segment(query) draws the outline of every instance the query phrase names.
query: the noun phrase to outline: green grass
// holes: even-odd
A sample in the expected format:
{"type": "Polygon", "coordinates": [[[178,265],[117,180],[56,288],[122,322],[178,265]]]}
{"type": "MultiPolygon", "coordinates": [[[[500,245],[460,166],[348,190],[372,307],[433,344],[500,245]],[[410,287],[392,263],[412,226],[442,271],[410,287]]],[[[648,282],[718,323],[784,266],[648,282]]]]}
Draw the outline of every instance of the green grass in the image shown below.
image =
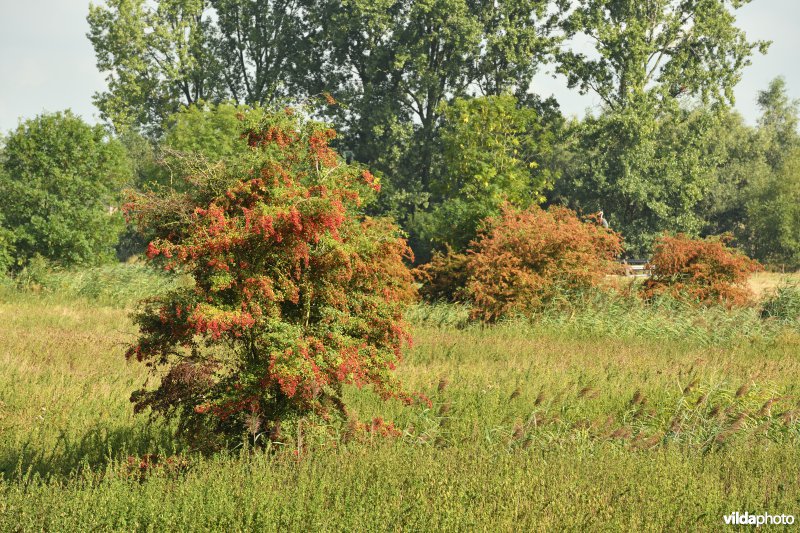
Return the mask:
{"type": "Polygon", "coordinates": [[[189,278],[159,271],[143,263],[116,263],[70,270],[54,268],[43,260],[37,259],[13,279],[0,277],[0,294],[10,297],[19,290],[30,293],[46,296],[51,299],[71,301],[86,300],[96,305],[119,307],[131,306],[143,298],[161,294],[182,284],[190,283],[189,278]]]}
{"type": "Polygon", "coordinates": [[[717,530],[724,514],[736,511],[800,514],[800,339],[796,330],[760,318],[756,309],[730,314],[719,310],[691,311],[664,304],[660,307],[622,306],[543,315],[533,322],[509,321],[488,328],[468,323],[465,310],[449,306],[413,308],[415,346],[398,372],[408,387],[430,395],[433,408],[380,402],[370,391],[347,390],[349,402],[362,419],[384,415],[404,431],[399,439],[364,438],[334,447],[314,448],[297,458],[291,450],[239,451],[208,457],[197,456],[173,439],[170,427],[133,414],[127,397],[148,378],[143,367],[123,360],[124,346],[136,333],[122,304],[74,291],[28,293],[7,289],[0,293],[0,528],[4,530],[411,530],[717,530]],[[183,456],[177,467],[156,467],[144,476],[128,456],[183,456]]]}

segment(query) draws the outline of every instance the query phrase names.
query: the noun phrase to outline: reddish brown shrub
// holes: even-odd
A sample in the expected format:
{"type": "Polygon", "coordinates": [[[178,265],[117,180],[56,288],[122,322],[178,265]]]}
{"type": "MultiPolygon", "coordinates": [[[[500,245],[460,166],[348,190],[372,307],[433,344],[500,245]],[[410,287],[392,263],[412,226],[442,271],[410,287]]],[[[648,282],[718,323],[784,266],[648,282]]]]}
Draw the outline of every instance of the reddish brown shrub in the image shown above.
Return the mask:
{"type": "Polygon", "coordinates": [[[454,252],[449,246],[444,253],[438,251],[434,252],[431,261],[420,266],[413,271],[414,276],[421,285],[419,289],[420,296],[427,301],[441,301],[454,302],[468,299],[465,289],[468,279],[467,265],[469,257],[465,254],[454,252]]]}
{"type": "Polygon", "coordinates": [[[415,399],[403,391],[393,372],[410,337],[402,318],[403,307],[415,298],[415,286],[405,262],[411,251],[393,223],[364,216],[362,202],[376,193],[380,186],[370,173],[341,160],[327,143],[335,134],[323,126],[289,114],[269,114],[246,130],[238,159],[228,164],[186,169],[186,192],[134,194],[126,209],[129,217],[155,235],[147,250],[148,259],[168,270],[178,270],[193,277],[195,284],[147,301],[136,317],[141,337],[127,350],[127,357],[147,363],[162,380],[156,389],[142,389],[131,396],[137,410],[179,419],[179,429],[196,443],[241,442],[241,435],[279,439],[282,420],[314,416],[324,420],[349,418],[342,397],[343,385],[370,386],[384,398],[415,399]]]}
{"type": "Polygon", "coordinates": [[[582,222],[573,211],[560,207],[553,207],[546,211],[537,206],[521,211],[506,206],[500,216],[487,219],[483,230],[474,244],[467,265],[469,276],[467,287],[473,302],[473,316],[489,321],[504,315],[517,314],[529,315],[559,296],[599,285],[614,266],[614,258],[622,252],[622,240],[618,234],[591,221],[582,222]]]}
{"type": "Polygon", "coordinates": [[[753,296],[746,283],[750,274],[761,269],[760,263],[727,246],[728,239],[724,237],[701,239],[693,239],[683,234],[671,235],[665,234],[659,238],[655,246],[652,261],[654,269],[653,276],[642,285],[642,295],[647,298],[662,294],[668,294],[676,298],[689,299],[704,304],[720,303],[729,306],[746,304],[753,296]]]}

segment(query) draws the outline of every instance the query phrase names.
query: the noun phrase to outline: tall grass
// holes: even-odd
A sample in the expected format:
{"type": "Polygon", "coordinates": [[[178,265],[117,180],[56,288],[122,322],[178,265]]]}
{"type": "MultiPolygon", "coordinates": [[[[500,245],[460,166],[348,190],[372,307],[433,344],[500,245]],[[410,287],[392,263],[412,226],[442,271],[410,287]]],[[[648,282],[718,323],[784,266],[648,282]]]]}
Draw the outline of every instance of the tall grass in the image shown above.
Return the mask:
{"type": "Polygon", "coordinates": [[[363,421],[379,415],[394,421],[403,434],[396,438],[364,437],[302,448],[277,445],[269,450],[240,449],[228,454],[201,456],[173,437],[171,426],[133,415],[128,396],[148,379],[146,369],[123,359],[124,346],[136,334],[124,304],[100,305],[104,298],[79,290],[96,283],[90,275],[61,292],[7,290],[0,303],[0,530],[394,530],[715,530],[732,510],[799,514],[800,490],[800,363],[797,337],[776,320],[761,320],[757,308],[735,312],[690,309],[669,300],[650,305],[599,300],[581,306],[553,308],[530,320],[510,320],[488,328],[469,321],[466,308],[455,306],[418,306],[411,310],[415,343],[398,372],[407,388],[429,395],[433,407],[381,401],[371,390],[346,389],[347,402],[363,421]]]}
{"type": "Polygon", "coordinates": [[[61,269],[40,261],[34,262],[13,279],[6,278],[0,286],[0,291],[9,297],[11,292],[18,291],[43,294],[57,299],[68,300],[83,299],[103,306],[126,307],[131,306],[144,298],[161,294],[179,285],[191,282],[188,277],[163,272],[142,263],[116,263],[93,267],[87,267],[72,269],[61,269]]]}
{"type": "MultiPolygon", "coordinates": [[[[773,342],[777,339],[800,339],[800,306],[796,311],[800,298],[788,288],[767,296],[763,304],[730,309],[719,306],[704,307],[665,296],[646,302],[639,298],[598,292],[589,292],[553,303],[532,317],[512,317],[500,322],[499,327],[525,330],[534,335],[543,334],[584,338],[603,337],[660,340],[709,346],[773,342]]],[[[470,319],[470,309],[467,305],[440,303],[431,304],[424,303],[411,307],[406,317],[414,324],[436,327],[450,327],[463,329],[488,327],[470,319]]]]}

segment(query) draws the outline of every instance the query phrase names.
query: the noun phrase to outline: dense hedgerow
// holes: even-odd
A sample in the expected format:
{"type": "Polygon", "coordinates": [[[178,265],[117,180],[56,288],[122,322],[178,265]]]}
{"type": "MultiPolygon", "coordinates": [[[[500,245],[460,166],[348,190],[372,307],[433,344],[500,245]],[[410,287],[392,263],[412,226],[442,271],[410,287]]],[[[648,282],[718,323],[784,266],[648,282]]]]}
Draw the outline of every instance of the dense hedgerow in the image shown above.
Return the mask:
{"type": "Polygon", "coordinates": [[[500,216],[487,219],[484,229],[473,246],[468,264],[470,277],[467,287],[473,303],[473,316],[490,321],[506,315],[530,315],[555,298],[597,286],[613,268],[615,259],[622,251],[622,241],[619,235],[593,221],[583,221],[571,210],[561,207],[552,207],[547,211],[535,206],[521,212],[507,206],[500,216]]]}
{"type": "Polygon", "coordinates": [[[747,285],[748,276],[761,269],[760,264],[738,251],[727,246],[725,238],[717,237],[702,239],[693,239],[683,234],[670,235],[666,233],[658,239],[654,247],[652,262],[654,273],[642,286],[642,295],[649,299],[656,295],[667,294],[673,297],[687,299],[703,304],[744,305],[752,299],[753,295],[747,285]]]}
{"type": "Polygon", "coordinates": [[[404,344],[410,340],[400,312],[416,295],[410,272],[403,261],[411,252],[392,222],[363,216],[360,206],[381,188],[370,172],[344,163],[327,144],[336,134],[320,124],[301,120],[290,109],[245,125],[240,158],[213,166],[188,164],[185,191],[164,197],[154,194],[136,194],[126,208],[128,216],[157,237],[148,246],[147,257],[167,270],[184,271],[194,278],[194,285],[146,302],[136,318],[142,334],[126,355],[165,371],[158,389],[137,391],[132,398],[138,412],[150,408],[154,414],[179,417],[179,429],[199,443],[206,434],[279,440],[281,420],[304,416],[329,420],[348,415],[341,397],[342,385],[372,386],[383,398],[398,397],[409,403],[411,396],[403,392],[393,374],[404,344]]]}

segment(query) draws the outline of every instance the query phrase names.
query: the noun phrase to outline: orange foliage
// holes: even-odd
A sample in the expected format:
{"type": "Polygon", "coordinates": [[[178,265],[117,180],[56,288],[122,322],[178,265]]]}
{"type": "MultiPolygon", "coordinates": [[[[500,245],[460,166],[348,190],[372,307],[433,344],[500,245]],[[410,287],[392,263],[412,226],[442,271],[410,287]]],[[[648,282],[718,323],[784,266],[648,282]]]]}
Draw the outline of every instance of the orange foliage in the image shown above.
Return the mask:
{"type": "Polygon", "coordinates": [[[622,239],[618,234],[596,223],[581,221],[573,211],[562,207],[552,207],[547,211],[535,206],[521,212],[507,205],[500,216],[487,219],[484,229],[472,247],[467,265],[469,276],[467,287],[473,301],[473,317],[491,321],[505,315],[519,314],[530,315],[548,302],[567,292],[581,290],[600,285],[606,274],[613,269],[615,257],[622,252],[622,239]]]}
{"type": "Polygon", "coordinates": [[[420,296],[428,301],[441,301],[454,302],[468,299],[465,289],[468,278],[467,266],[468,255],[455,252],[448,246],[447,250],[443,253],[438,251],[434,252],[431,261],[420,266],[413,271],[414,276],[421,284],[419,291],[420,296]]]}
{"type": "Polygon", "coordinates": [[[653,276],[642,285],[642,295],[647,298],[662,294],[668,294],[677,298],[688,298],[704,304],[721,303],[728,306],[744,305],[754,296],[745,283],[751,273],[761,270],[761,266],[758,262],[747,257],[739,251],[728,247],[726,238],[693,239],[683,234],[671,235],[665,234],[659,238],[655,246],[652,262],[654,269],[653,276]]]}

